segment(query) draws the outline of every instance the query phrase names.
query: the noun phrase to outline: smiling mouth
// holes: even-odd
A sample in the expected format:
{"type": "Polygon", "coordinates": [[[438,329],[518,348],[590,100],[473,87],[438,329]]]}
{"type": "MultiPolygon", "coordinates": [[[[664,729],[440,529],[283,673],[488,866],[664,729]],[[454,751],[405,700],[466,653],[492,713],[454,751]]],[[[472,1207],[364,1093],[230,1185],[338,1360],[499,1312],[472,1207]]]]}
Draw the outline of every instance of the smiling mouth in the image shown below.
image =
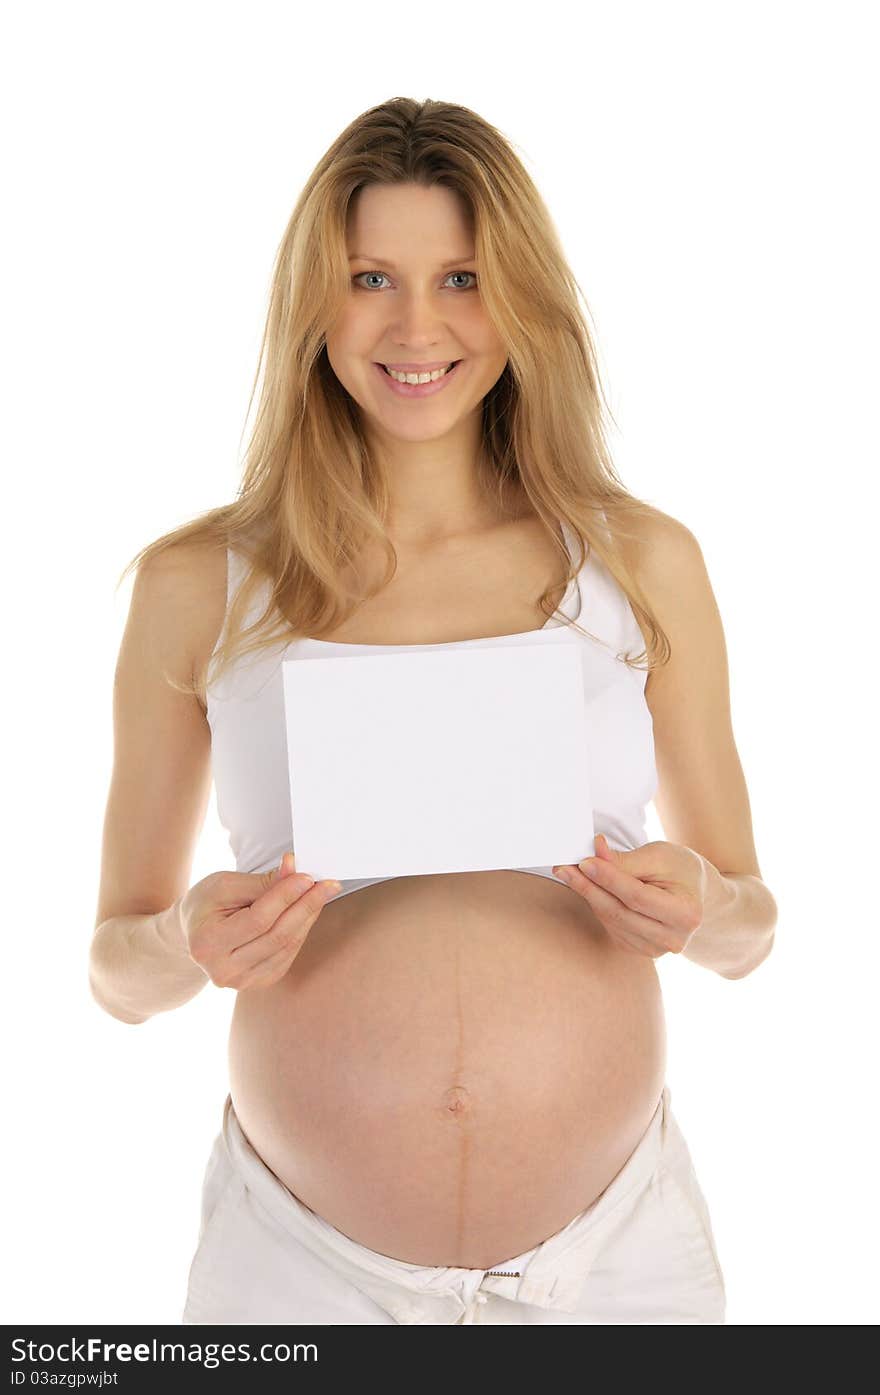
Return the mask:
{"type": "MultiPolygon", "coordinates": [[[[451,371],[461,360],[455,360],[450,362],[446,370],[447,373],[451,371]]],[[[386,364],[378,364],[388,376],[392,376],[389,372],[386,364]]],[[[414,372],[416,370],[410,370],[414,372]]]]}

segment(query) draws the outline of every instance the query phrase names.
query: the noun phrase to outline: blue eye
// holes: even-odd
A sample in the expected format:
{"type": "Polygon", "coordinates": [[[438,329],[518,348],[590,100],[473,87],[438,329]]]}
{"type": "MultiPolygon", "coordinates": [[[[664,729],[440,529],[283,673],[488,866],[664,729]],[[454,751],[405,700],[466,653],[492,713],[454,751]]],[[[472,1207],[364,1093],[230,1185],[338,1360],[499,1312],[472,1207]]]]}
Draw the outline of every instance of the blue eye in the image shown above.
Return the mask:
{"type": "MultiPolygon", "coordinates": [[[[387,280],[386,274],[378,271],[368,271],[355,275],[352,279],[353,283],[356,283],[364,277],[370,276],[385,277],[387,280]]],[[[471,277],[475,283],[477,277],[476,273],[468,271],[454,271],[449,273],[446,279],[453,276],[462,276],[471,277]]],[[[369,286],[360,286],[359,289],[370,290],[382,289],[381,287],[369,286]]],[[[475,289],[475,286],[460,286],[455,289],[468,290],[475,289]]]]}

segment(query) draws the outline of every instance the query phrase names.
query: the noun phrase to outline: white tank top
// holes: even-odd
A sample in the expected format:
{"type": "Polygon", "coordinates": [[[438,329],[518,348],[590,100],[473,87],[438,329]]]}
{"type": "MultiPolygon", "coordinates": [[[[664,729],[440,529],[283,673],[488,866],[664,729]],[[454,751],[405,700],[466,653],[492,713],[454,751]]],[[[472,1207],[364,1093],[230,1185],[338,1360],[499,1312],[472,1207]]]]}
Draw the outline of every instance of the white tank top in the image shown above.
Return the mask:
{"type": "MultiPolygon", "coordinates": [[[[618,655],[638,656],[645,644],[628,599],[604,565],[592,553],[568,588],[556,613],[537,631],[426,645],[366,645],[301,638],[234,661],[206,691],[207,716],[212,736],[212,766],[219,820],[227,833],[238,872],[265,872],[277,866],[286,850],[295,852],[292,828],[281,661],[439,649],[461,649],[525,643],[549,629],[557,629],[560,642],[578,643],[582,655],[589,762],[595,833],[604,833],[611,848],[630,850],[645,842],[645,808],[657,789],[652,719],[645,697],[646,672],[628,667],[618,655]],[[555,616],[576,620],[598,638],[584,637],[555,616]]],[[[240,553],[227,549],[227,612],[247,564],[240,553]]],[[[254,623],[266,606],[269,585],[265,582],[243,621],[254,623]]],[[[342,889],[333,900],[388,877],[342,880],[342,889]]],[[[508,869],[555,879],[549,866],[508,869]]],[[[575,538],[565,522],[561,529],[571,557],[575,558],[575,538]]],[[[225,621],[217,645],[227,630],[225,621]]]]}

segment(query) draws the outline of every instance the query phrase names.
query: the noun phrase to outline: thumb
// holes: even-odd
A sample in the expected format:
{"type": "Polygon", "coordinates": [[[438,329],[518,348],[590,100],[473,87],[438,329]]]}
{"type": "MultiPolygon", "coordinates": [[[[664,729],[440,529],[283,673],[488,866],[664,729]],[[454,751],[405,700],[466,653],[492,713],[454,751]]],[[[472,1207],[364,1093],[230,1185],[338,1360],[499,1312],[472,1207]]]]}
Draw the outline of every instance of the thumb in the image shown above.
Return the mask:
{"type": "Polygon", "coordinates": [[[613,849],[609,846],[605,835],[599,834],[594,836],[595,854],[596,859],[606,861],[644,881],[660,882],[669,877],[668,844],[664,853],[664,842],[649,842],[632,849],[613,849]]]}
{"type": "Polygon", "coordinates": [[[291,852],[285,852],[282,856],[280,863],[270,874],[270,884],[273,884],[285,876],[296,872],[295,859],[295,854],[291,852]]]}
{"type": "MultiPolygon", "coordinates": [[[[621,869],[629,871],[636,876],[643,875],[642,859],[639,851],[624,851],[611,848],[604,834],[595,834],[594,839],[594,845],[595,851],[593,857],[594,862],[604,861],[621,869]]],[[[578,863],[579,870],[584,870],[583,865],[578,863]]],[[[583,861],[589,862],[590,858],[583,861]]]]}

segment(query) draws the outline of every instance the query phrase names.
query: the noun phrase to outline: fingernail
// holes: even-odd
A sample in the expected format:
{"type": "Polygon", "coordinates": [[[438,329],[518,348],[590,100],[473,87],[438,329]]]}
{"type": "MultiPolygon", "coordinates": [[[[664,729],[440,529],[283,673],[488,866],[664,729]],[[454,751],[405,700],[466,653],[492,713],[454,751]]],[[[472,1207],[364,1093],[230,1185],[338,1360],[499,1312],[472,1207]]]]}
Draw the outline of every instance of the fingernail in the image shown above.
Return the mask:
{"type": "Polygon", "coordinates": [[[329,880],[324,884],[328,891],[333,894],[337,893],[342,890],[342,884],[337,880],[329,880]]]}

